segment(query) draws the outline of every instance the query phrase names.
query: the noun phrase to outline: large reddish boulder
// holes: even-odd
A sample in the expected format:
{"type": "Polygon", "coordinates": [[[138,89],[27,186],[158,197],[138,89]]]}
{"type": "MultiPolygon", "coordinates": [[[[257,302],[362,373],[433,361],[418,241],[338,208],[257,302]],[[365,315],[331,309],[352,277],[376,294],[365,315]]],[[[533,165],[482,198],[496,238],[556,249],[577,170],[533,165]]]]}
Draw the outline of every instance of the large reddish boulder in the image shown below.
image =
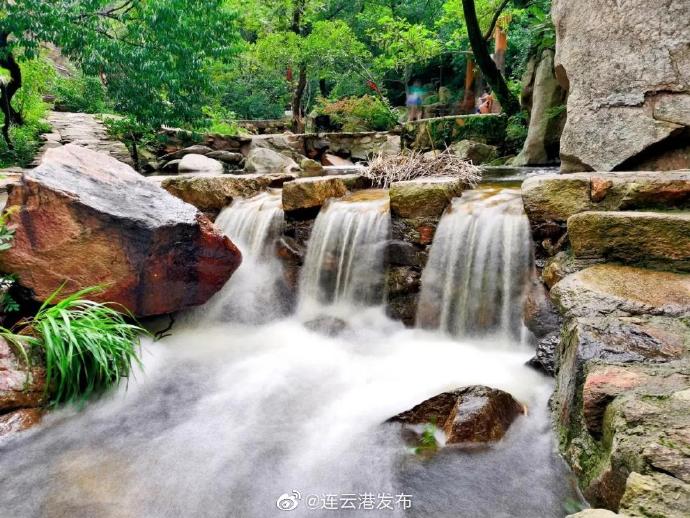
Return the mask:
{"type": "Polygon", "coordinates": [[[67,145],[47,152],[40,166],[24,173],[21,183],[11,190],[7,205],[10,214],[9,225],[16,231],[12,248],[0,256],[0,266],[3,271],[16,274],[21,285],[32,290],[37,300],[44,300],[64,283],[63,296],[93,285],[105,286],[104,292],[90,296],[96,300],[120,303],[139,316],[160,315],[204,303],[223,286],[240,264],[241,254],[231,241],[225,237],[194,207],[179,200],[158,186],[147,181],[128,166],[108,156],[73,145],[67,145]]]}

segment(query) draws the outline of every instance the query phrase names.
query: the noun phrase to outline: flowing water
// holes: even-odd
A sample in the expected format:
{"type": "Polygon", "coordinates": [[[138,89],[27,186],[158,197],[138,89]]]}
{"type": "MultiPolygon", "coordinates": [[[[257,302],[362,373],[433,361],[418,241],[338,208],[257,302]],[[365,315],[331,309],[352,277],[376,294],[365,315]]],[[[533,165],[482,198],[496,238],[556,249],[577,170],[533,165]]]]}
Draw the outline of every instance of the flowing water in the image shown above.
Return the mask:
{"type": "Polygon", "coordinates": [[[389,200],[384,191],[364,191],[342,200],[333,200],[319,214],[314,226],[301,276],[300,287],[300,313],[309,315],[323,311],[324,306],[335,306],[339,308],[383,303],[384,280],[383,261],[385,245],[389,238],[390,228],[389,200]]]}
{"type": "Polygon", "coordinates": [[[216,226],[234,242],[243,253],[243,261],[230,282],[203,307],[191,312],[191,320],[201,322],[229,321],[256,324],[267,322],[286,314],[284,287],[281,283],[282,277],[279,264],[275,254],[275,242],[282,232],[284,219],[281,192],[277,190],[261,194],[249,199],[238,199],[220,213],[215,222],[216,226]]]}
{"type": "Polygon", "coordinates": [[[546,404],[552,388],[548,379],[523,365],[532,353],[510,337],[457,339],[425,329],[408,329],[386,317],[371,286],[379,286],[382,274],[377,243],[387,235],[388,218],[385,199],[363,199],[332,203],[319,218],[309,249],[312,271],[305,271],[303,297],[333,309],[336,299],[360,308],[339,313],[348,323],[339,336],[327,336],[304,327],[302,315],[264,321],[264,308],[247,300],[252,291],[261,291],[280,275],[279,266],[268,259],[273,231],[246,233],[241,229],[274,228],[273,200],[268,196],[234,204],[218,222],[243,245],[245,263],[216,300],[180,321],[171,337],[144,346],[144,368],[128,386],[80,411],[67,408],[50,414],[41,426],[0,445],[0,509],[5,517],[105,518],[216,517],[241,518],[357,516],[433,518],[563,517],[567,500],[578,499],[567,470],[555,452],[546,404]],[[528,415],[519,417],[499,444],[470,452],[447,446],[429,460],[410,454],[401,437],[399,425],[384,423],[390,417],[442,391],[473,384],[483,384],[507,390],[530,408],[528,415]],[[327,283],[315,270],[319,264],[333,269],[327,283]],[[250,275],[263,264],[273,277],[250,275]],[[240,224],[242,214],[253,224],[240,224]]]}
{"type": "Polygon", "coordinates": [[[464,193],[462,197],[455,200],[440,222],[422,279],[422,287],[417,318],[418,326],[429,329],[439,329],[453,336],[461,336],[496,333],[517,338],[522,332],[522,300],[525,287],[533,270],[532,253],[529,224],[524,212],[519,191],[508,189],[500,190],[488,188],[464,193]]]}

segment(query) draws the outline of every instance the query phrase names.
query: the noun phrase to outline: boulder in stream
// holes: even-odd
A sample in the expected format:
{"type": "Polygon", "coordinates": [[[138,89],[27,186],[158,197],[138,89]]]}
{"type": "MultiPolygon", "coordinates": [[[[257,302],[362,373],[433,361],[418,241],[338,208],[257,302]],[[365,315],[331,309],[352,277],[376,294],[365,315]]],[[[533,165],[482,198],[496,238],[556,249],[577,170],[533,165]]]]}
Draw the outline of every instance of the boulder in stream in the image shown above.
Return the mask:
{"type": "Polygon", "coordinates": [[[21,183],[13,188],[8,199],[9,226],[15,230],[13,246],[0,257],[1,270],[16,274],[21,285],[32,290],[36,299],[45,300],[64,284],[62,297],[89,286],[104,286],[104,291],[90,295],[96,300],[120,303],[139,317],[169,313],[204,303],[223,286],[240,264],[242,255],[232,242],[215,228],[212,223],[193,206],[185,203],[145,179],[128,166],[106,155],[72,145],[47,151],[41,166],[24,173],[21,183]]]}
{"type": "Polygon", "coordinates": [[[524,407],[509,394],[500,390],[484,386],[471,386],[437,395],[390,419],[390,421],[411,425],[425,424],[429,423],[437,426],[445,432],[447,444],[481,444],[495,442],[503,437],[514,420],[524,412],[524,407]]]}

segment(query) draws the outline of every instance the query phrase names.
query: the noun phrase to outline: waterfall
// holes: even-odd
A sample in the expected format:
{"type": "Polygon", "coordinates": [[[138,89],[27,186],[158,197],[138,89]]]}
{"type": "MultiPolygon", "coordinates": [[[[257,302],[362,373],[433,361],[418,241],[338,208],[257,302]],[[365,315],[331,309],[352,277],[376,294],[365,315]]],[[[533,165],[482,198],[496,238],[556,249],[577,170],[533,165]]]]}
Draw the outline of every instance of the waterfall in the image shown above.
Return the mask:
{"type": "Polygon", "coordinates": [[[386,192],[363,191],[339,200],[332,200],[321,211],[314,225],[301,275],[299,304],[301,314],[320,310],[325,306],[356,306],[380,304],[384,299],[384,274],[383,261],[385,244],[389,237],[390,226],[389,201],[386,192]]]}
{"type": "Polygon", "coordinates": [[[467,192],[453,202],[442,218],[431,249],[428,263],[422,275],[422,289],[417,315],[417,326],[429,329],[439,329],[454,336],[466,336],[496,333],[517,338],[522,330],[522,299],[527,281],[533,270],[533,263],[529,225],[523,210],[520,192],[516,190],[479,189],[467,192]]]}
{"type": "Polygon", "coordinates": [[[281,266],[275,256],[275,243],[283,229],[283,213],[280,191],[271,191],[246,199],[238,199],[220,213],[214,224],[235,243],[243,254],[243,261],[241,266],[220,292],[213,297],[207,304],[195,312],[195,316],[205,323],[224,321],[258,324],[263,323],[284,315],[281,278],[282,272],[281,266]]]}

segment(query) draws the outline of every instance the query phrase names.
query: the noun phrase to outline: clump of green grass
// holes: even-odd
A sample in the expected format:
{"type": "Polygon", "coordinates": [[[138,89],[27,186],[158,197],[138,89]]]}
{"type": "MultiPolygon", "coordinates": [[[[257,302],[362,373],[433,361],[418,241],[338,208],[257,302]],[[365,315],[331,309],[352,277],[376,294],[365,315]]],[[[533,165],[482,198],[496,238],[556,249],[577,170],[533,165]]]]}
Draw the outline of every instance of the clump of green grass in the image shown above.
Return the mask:
{"type": "Polygon", "coordinates": [[[146,333],[141,327],[128,321],[130,315],[122,308],[123,313],[115,309],[112,304],[93,302],[84,297],[100,288],[88,288],[55,302],[61,290],[58,290],[49,297],[34,316],[21,321],[11,330],[2,330],[2,335],[15,344],[32,349],[40,348],[44,351],[46,364],[46,388],[51,406],[68,403],[80,403],[119,384],[130,375],[133,366],[140,365],[139,354],[140,336],[146,333]]]}

